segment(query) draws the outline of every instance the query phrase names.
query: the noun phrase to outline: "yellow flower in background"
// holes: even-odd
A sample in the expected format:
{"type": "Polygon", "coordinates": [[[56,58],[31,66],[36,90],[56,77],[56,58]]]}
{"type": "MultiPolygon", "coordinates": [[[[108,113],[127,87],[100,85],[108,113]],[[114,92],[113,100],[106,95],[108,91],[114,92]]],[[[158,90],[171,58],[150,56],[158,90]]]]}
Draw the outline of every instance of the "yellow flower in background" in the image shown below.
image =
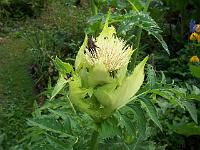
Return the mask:
{"type": "Polygon", "coordinates": [[[190,35],[189,39],[192,41],[198,41],[196,42],[200,43],[200,34],[199,34],[195,32],[194,32],[190,35]]]}
{"type": "Polygon", "coordinates": [[[200,33],[200,24],[197,24],[195,28],[195,31],[198,33],[200,33]]]}
{"type": "Polygon", "coordinates": [[[190,58],[190,62],[197,63],[195,62],[199,62],[199,58],[197,56],[193,56],[190,58]]]}

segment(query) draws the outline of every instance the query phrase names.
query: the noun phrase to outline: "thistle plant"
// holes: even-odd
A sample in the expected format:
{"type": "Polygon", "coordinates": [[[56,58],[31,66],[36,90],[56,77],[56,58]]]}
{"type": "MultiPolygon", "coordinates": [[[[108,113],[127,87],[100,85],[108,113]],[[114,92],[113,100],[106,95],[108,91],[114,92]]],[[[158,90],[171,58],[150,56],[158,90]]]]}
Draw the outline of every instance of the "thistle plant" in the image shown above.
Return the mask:
{"type": "Polygon", "coordinates": [[[68,80],[69,84],[69,97],[72,103],[73,104],[82,111],[88,113],[95,121],[99,121],[108,117],[116,110],[122,107],[132,100],[134,96],[141,86],[143,82],[144,78],[144,67],[148,57],[138,64],[132,72],[129,75],[127,71],[127,66],[131,57],[131,56],[134,51],[131,46],[127,45],[125,41],[117,37],[115,29],[113,26],[109,27],[107,22],[106,22],[102,32],[100,34],[94,41],[95,48],[91,50],[87,44],[88,42],[88,38],[86,35],[84,42],[79,51],[76,58],[75,63],[75,69],[72,74],[72,77],[68,80]]]}
{"type": "MultiPolygon", "coordinates": [[[[165,113],[169,106],[174,106],[175,110],[179,106],[189,112],[195,123],[198,123],[196,106],[187,98],[200,100],[198,96],[188,95],[186,91],[181,88],[176,87],[174,83],[168,84],[163,73],[161,82],[157,77],[152,65],[147,65],[147,81],[145,85],[142,85],[144,80],[144,67],[149,57],[144,58],[138,65],[135,65],[140,45],[142,31],[145,30],[156,38],[162,45],[165,50],[169,53],[167,46],[161,35],[161,30],[153,19],[146,13],[149,5],[152,0],[148,0],[146,4],[141,6],[139,10],[133,1],[129,1],[134,10],[122,15],[120,14],[111,16],[108,23],[109,13],[102,31],[98,36],[88,38],[87,34],[83,43],[79,50],[75,60],[74,66],[64,62],[57,58],[54,61],[55,66],[59,72],[59,78],[57,83],[52,92],[52,87],[50,81],[48,85],[48,89],[45,93],[48,99],[44,105],[40,108],[36,105],[36,109],[33,113],[34,118],[28,121],[28,125],[35,127],[28,130],[28,135],[25,139],[31,139],[35,149],[40,149],[46,147],[49,149],[125,149],[160,149],[158,144],[145,140],[153,139],[148,137],[156,134],[149,135],[149,130],[145,129],[154,122],[161,131],[164,131],[159,120],[159,116],[163,113],[165,113]],[[130,33],[133,37],[132,30],[137,31],[137,38],[131,42],[134,46],[130,45],[123,39],[118,37],[114,26],[108,26],[113,23],[118,23],[118,27],[124,27],[123,31],[130,33]],[[59,97],[54,97],[59,93],[59,97]],[[141,87],[143,88],[138,92],[141,87]],[[144,8],[142,12],[141,8],[144,8]]],[[[192,62],[197,61],[197,58],[193,58],[192,62]]],[[[118,35],[122,35],[119,29],[118,35]]],[[[125,38],[130,42],[130,38],[125,38]]]]}
{"type": "MultiPolygon", "coordinates": [[[[107,20],[102,31],[98,37],[90,39],[86,36],[82,45],[79,50],[75,60],[75,64],[74,69],[70,64],[62,62],[60,59],[56,58],[54,62],[60,74],[60,77],[54,89],[52,95],[52,99],[68,82],[69,88],[69,99],[72,104],[72,106],[77,108],[84,113],[87,113],[93,120],[97,127],[103,121],[109,118],[115,112],[119,109],[124,106],[135,98],[135,95],[142,85],[144,80],[144,66],[149,57],[146,57],[131,71],[129,73],[127,68],[132,55],[134,52],[133,47],[129,45],[122,39],[117,36],[115,28],[112,26],[108,26],[108,16],[107,20]],[[90,44],[92,41],[92,45],[90,44]],[[68,74],[66,77],[66,73],[68,74]]],[[[92,139],[96,140],[92,142],[92,149],[96,149],[98,141],[98,129],[93,133],[92,139]]]]}

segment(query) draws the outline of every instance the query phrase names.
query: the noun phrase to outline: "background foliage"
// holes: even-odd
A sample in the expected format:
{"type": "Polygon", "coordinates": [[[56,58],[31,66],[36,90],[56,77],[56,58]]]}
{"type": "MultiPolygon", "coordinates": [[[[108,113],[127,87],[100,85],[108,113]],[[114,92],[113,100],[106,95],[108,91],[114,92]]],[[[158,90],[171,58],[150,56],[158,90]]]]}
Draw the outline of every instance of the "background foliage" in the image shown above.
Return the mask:
{"type": "MultiPolygon", "coordinates": [[[[9,133],[5,124],[0,133],[0,144],[3,149],[7,149],[11,147],[14,149],[73,149],[89,148],[92,132],[96,127],[89,116],[78,111],[73,108],[67,96],[67,86],[52,102],[50,99],[53,88],[58,77],[58,73],[54,66],[52,59],[56,56],[67,62],[73,64],[75,56],[83,40],[85,33],[91,36],[96,36],[102,28],[109,8],[111,9],[111,18],[109,23],[117,27],[117,33],[135,47],[139,47],[139,59],[148,54],[150,58],[149,64],[146,70],[147,75],[145,83],[138,94],[142,94],[133,102],[116,112],[109,120],[101,124],[99,132],[101,140],[99,146],[104,149],[109,149],[112,145],[112,149],[157,149],[198,149],[200,146],[198,142],[200,138],[199,116],[200,84],[199,79],[193,76],[190,71],[189,64],[189,59],[194,55],[200,56],[199,44],[188,40],[190,34],[188,25],[191,19],[195,19],[197,23],[200,21],[199,14],[200,1],[196,0],[156,0],[151,3],[148,12],[140,12],[145,6],[145,0],[120,0],[102,1],[96,0],[92,1],[84,0],[79,1],[71,0],[62,0],[58,1],[52,0],[45,1],[41,0],[4,0],[0,2],[0,36],[4,37],[23,38],[26,44],[28,44],[27,52],[31,53],[34,60],[30,68],[36,88],[39,92],[38,100],[34,104],[32,118],[28,119],[29,128],[22,130],[24,137],[20,139],[5,138],[9,133]],[[142,28],[141,39],[140,45],[137,45],[137,36],[139,28],[142,28]],[[9,141],[14,141],[19,144],[13,144],[9,141]],[[144,91],[149,91],[143,94],[144,91]]],[[[11,123],[10,128],[17,126],[11,123]]]]}

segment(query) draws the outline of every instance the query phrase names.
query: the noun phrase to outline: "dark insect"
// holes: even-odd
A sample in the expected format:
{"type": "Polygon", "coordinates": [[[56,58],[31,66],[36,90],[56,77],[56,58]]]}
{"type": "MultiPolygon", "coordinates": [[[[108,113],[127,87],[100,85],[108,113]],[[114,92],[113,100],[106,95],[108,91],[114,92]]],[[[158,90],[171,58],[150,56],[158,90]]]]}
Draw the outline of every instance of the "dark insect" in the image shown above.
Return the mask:
{"type": "Polygon", "coordinates": [[[110,75],[113,79],[117,73],[117,70],[109,72],[110,75]]]}
{"type": "Polygon", "coordinates": [[[87,48],[92,55],[94,55],[96,51],[96,48],[100,48],[98,47],[97,47],[92,39],[93,38],[90,38],[88,39],[87,48]]]}
{"type": "Polygon", "coordinates": [[[71,78],[72,77],[72,73],[71,72],[67,74],[65,74],[67,75],[63,78],[67,80],[71,78]]]}

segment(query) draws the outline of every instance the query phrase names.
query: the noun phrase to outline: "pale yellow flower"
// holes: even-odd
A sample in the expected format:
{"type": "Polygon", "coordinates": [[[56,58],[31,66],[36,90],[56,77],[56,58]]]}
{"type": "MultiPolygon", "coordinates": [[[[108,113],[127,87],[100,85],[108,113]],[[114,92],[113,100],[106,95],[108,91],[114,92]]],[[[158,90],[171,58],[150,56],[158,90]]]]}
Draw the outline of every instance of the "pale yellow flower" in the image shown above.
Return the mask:
{"type": "Polygon", "coordinates": [[[108,37],[102,36],[100,35],[95,42],[94,38],[93,40],[95,45],[95,51],[94,49],[92,53],[86,48],[86,57],[88,61],[91,65],[94,65],[99,63],[103,63],[108,71],[111,72],[119,69],[127,65],[129,62],[130,57],[133,52],[132,47],[128,45],[125,44],[127,43],[123,40],[119,38],[114,34],[111,34],[113,35],[108,37]]]}

